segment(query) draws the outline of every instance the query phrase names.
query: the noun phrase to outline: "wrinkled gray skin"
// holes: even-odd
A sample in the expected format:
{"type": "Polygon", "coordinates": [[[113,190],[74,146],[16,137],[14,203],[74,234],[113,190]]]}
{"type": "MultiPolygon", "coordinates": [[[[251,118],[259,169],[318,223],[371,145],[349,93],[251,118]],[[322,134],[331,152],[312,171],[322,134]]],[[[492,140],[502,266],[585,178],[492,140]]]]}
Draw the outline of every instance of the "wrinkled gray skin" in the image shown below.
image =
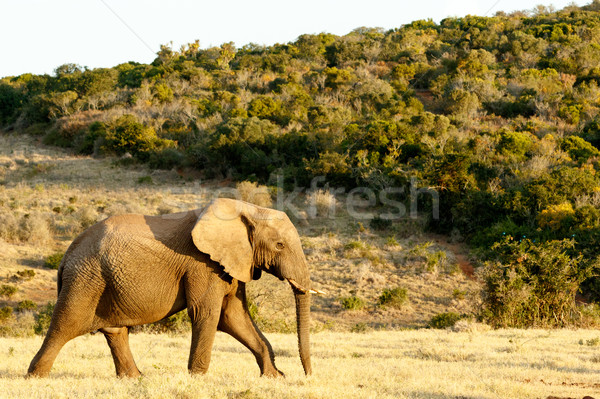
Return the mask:
{"type": "Polygon", "coordinates": [[[140,375],[129,347],[128,327],[157,321],[186,308],[192,322],[192,339],[188,367],[190,373],[205,373],[209,366],[212,345],[217,330],[228,333],[239,341],[255,355],[262,376],[283,376],[275,366],[272,347],[253,322],[247,308],[245,283],[259,276],[262,270],[289,281],[295,295],[300,358],[306,375],[311,373],[309,342],[310,276],[297,231],[284,213],[229,199],[217,199],[202,210],[163,216],[124,215],[111,217],[91,227],[75,239],[67,251],[58,271],[58,298],[49,329],[42,346],[30,364],[28,375],[42,377],[48,374],[58,353],[66,342],[78,336],[98,330],[105,335],[113,357],[118,376],[136,377],[140,375]]]}

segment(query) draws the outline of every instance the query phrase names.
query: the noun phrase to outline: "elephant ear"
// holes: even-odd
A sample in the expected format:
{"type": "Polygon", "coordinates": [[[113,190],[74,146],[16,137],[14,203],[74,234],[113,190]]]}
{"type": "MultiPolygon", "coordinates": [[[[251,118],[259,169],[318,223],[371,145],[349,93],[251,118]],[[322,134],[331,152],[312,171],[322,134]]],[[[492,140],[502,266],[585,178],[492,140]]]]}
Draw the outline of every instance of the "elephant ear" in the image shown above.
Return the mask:
{"type": "Polygon", "coordinates": [[[191,234],[194,244],[200,251],[209,255],[212,260],[222,265],[226,273],[239,281],[248,282],[252,280],[253,274],[252,266],[253,254],[250,238],[252,225],[248,217],[248,205],[242,202],[229,199],[220,198],[215,200],[201,212],[191,234]]]}

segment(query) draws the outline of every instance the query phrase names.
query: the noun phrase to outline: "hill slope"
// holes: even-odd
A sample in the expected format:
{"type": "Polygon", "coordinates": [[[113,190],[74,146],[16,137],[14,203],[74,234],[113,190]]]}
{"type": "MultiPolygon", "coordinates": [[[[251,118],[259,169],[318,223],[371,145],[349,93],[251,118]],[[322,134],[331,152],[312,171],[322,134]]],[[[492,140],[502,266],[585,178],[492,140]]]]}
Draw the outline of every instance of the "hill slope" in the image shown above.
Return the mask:
{"type": "MultiPolygon", "coordinates": [[[[203,207],[224,185],[223,181],[203,182],[183,178],[174,171],[151,171],[144,167],[115,167],[116,158],[94,159],[43,146],[27,136],[2,134],[0,138],[0,175],[3,180],[0,191],[0,272],[5,284],[17,286],[18,292],[9,300],[0,301],[0,305],[16,306],[18,302],[29,299],[40,304],[56,299],[56,271],[44,269],[44,259],[51,254],[64,251],[72,239],[86,227],[108,216],[123,213],[162,214],[203,207]],[[32,269],[36,275],[31,279],[19,278],[17,272],[32,269]]],[[[407,218],[388,230],[374,230],[363,226],[343,212],[343,197],[339,197],[339,216],[334,219],[326,217],[295,221],[300,232],[316,287],[327,291],[328,295],[315,297],[313,308],[317,328],[344,330],[357,325],[361,328],[423,326],[437,313],[449,311],[469,313],[475,310],[481,286],[462,273],[452,250],[465,251],[459,246],[450,246],[438,237],[429,237],[422,232],[420,222],[407,218]],[[407,288],[408,302],[400,309],[385,309],[376,305],[384,289],[407,288]],[[353,295],[365,300],[365,308],[361,310],[344,310],[339,300],[353,295]]],[[[267,276],[249,285],[253,300],[258,305],[260,322],[267,329],[288,331],[293,329],[293,299],[288,286],[273,277],[267,276]]],[[[306,196],[302,195],[296,203],[301,210],[306,208],[306,196]]]]}

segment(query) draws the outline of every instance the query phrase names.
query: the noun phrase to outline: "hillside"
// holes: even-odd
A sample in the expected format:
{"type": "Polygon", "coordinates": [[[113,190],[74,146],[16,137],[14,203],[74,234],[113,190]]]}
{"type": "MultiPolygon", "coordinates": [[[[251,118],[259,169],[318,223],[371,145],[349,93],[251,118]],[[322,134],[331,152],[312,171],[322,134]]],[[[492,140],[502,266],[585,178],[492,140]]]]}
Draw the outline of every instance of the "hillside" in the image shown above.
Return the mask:
{"type": "MultiPolygon", "coordinates": [[[[74,237],[86,227],[111,215],[131,212],[154,215],[199,208],[228,184],[222,181],[201,182],[195,179],[182,177],[174,171],[153,171],[143,166],[115,166],[116,158],[94,159],[88,156],[75,156],[67,152],[42,145],[27,136],[2,134],[0,138],[0,174],[3,180],[0,186],[0,273],[2,283],[17,287],[18,291],[9,299],[0,300],[0,308],[7,305],[17,309],[19,302],[29,299],[40,305],[56,299],[56,271],[44,268],[44,261],[49,255],[64,252],[74,237]],[[26,269],[36,273],[31,279],[17,275],[26,269]]],[[[315,298],[313,308],[314,328],[346,331],[352,328],[370,329],[425,326],[435,314],[449,311],[472,314],[480,295],[480,285],[463,274],[457,264],[453,249],[463,256],[464,247],[449,244],[440,238],[425,236],[418,221],[406,220],[404,224],[386,231],[377,231],[363,227],[341,210],[338,218],[319,217],[309,220],[296,220],[311,269],[312,277],[317,288],[327,291],[327,295],[315,298]],[[407,290],[408,302],[400,309],[385,309],[376,305],[383,290],[401,287],[407,290]],[[365,308],[361,310],[344,310],[340,300],[353,295],[365,300],[365,308]]],[[[265,276],[260,280],[249,284],[251,296],[258,307],[258,318],[264,329],[276,331],[293,331],[294,316],[293,299],[288,285],[271,276],[265,276]]],[[[300,209],[307,209],[306,196],[301,196],[296,203],[300,209]]],[[[237,186],[229,182],[229,189],[237,186]]]]}
{"type": "MultiPolygon", "coordinates": [[[[164,175],[169,188],[176,180],[187,188],[202,179],[215,186],[249,181],[281,194],[311,187],[335,191],[339,198],[373,201],[378,214],[363,220],[350,213],[320,220],[317,228],[305,232],[307,249],[321,262],[343,265],[339,286],[332,295],[351,295],[341,289],[362,274],[371,283],[391,280],[391,265],[436,264],[445,259],[436,247],[411,239],[415,231],[442,235],[468,245],[485,266],[480,277],[488,292],[479,312],[491,325],[516,327],[585,325],[600,318],[600,307],[584,305],[600,302],[600,174],[600,1],[582,7],[570,6],[558,11],[541,6],[531,11],[445,19],[438,23],[423,19],[388,31],[363,27],[341,36],[324,33],[302,35],[292,42],[270,46],[224,44],[203,50],[197,40],[177,50],[163,45],[151,65],[129,62],[109,68],[90,69],[69,63],[58,67],[52,76],[26,74],[0,79],[0,126],[16,135],[30,134],[48,145],[67,147],[79,155],[94,155],[96,164],[109,163],[101,157],[120,157],[119,165],[132,165],[137,177],[119,181],[116,191],[126,197],[131,190],[147,190],[149,197],[131,207],[152,212],[169,198],[180,201],[177,193],[153,197],[164,175]],[[385,236],[397,235],[395,248],[388,248],[385,236]],[[415,209],[418,222],[404,216],[415,209]],[[156,181],[157,187],[137,184],[142,183],[156,181]]],[[[87,222],[117,211],[119,207],[100,194],[98,203],[57,204],[55,233],[66,240],[82,228],[74,213],[87,222]]],[[[8,167],[8,176],[23,176],[32,181],[59,172],[26,162],[8,167]]],[[[25,210],[16,199],[7,198],[11,217],[25,210]]],[[[374,291],[361,293],[372,305],[377,295],[374,291]]],[[[380,322],[373,312],[366,320],[380,322]]],[[[318,306],[334,306],[325,299],[318,306]]],[[[418,281],[410,289],[419,291],[418,281]]]]}

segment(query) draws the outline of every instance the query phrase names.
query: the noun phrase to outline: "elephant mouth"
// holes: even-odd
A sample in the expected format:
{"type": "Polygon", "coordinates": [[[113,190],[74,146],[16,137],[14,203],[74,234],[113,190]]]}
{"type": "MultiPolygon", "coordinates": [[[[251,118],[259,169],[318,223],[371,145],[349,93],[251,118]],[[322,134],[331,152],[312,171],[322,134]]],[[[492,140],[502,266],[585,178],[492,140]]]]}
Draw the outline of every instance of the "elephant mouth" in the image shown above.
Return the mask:
{"type": "Polygon", "coordinates": [[[324,295],[327,294],[323,291],[315,289],[307,289],[303,287],[294,280],[292,279],[287,279],[291,286],[296,290],[301,292],[305,294],[307,293],[316,294],[320,294],[324,295]]]}

